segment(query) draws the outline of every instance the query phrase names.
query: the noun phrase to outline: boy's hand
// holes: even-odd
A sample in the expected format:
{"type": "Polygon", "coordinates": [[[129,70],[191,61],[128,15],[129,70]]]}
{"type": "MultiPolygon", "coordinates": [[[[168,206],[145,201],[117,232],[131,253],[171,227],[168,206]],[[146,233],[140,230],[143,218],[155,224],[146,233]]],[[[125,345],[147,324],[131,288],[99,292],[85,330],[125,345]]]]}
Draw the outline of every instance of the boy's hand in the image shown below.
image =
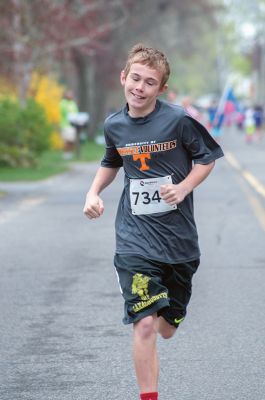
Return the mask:
{"type": "Polygon", "coordinates": [[[184,199],[188,193],[188,190],[185,188],[180,184],[169,184],[165,185],[161,185],[160,188],[160,195],[163,200],[167,203],[171,205],[173,205],[181,203],[184,199]]]}
{"type": "Polygon", "coordinates": [[[88,194],[86,198],[85,206],[84,207],[83,211],[86,216],[90,219],[96,218],[100,217],[103,213],[104,209],[104,205],[102,200],[98,195],[94,195],[88,194]]]}

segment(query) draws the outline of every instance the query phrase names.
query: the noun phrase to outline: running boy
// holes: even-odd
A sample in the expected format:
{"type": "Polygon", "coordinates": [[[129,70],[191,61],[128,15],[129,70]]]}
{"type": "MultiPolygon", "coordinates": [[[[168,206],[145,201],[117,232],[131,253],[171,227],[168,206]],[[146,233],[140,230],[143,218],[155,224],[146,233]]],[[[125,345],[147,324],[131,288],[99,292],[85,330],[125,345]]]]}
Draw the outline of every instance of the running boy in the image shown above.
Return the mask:
{"type": "Polygon", "coordinates": [[[166,91],[170,69],[166,56],[158,50],[139,44],[131,49],[125,67],[120,76],[127,103],[123,109],[107,118],[105,124],[106,152],[86,198],[84,213],[89,219],[101,216],[104,210],[103,202],[99,195],[114,179],[120,167],[124,168],[125,176],[124,187],[119,204],[116,219],[116,249],[114,261],[125,302],[124,324],[133,324],[133,357],[141,400],[157,400],[159,366],[156,345],[157,333],[166,339],[173,336],[180,323],[184,320],[188,303],[191,295],[192,277],[198,268],[200,255],[197,232],[193,214],[193,189],[206,178],[214,166],[215,159],[223,156],[222,150],[203,126],[187,114],[183,108],[158,100],[157,97],[166,91]]]}

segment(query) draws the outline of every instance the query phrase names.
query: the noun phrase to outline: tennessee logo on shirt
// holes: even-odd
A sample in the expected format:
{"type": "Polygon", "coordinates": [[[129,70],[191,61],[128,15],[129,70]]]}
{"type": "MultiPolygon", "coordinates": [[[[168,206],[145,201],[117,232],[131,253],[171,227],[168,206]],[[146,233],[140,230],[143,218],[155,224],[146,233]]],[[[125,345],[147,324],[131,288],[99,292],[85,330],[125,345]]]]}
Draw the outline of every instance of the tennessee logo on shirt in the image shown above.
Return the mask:
{"type": "Polygon", "coordinates": [[[151,159],[151,154],[149,153],[145,153],[141,154],[133,155],[133,161],[137,161],[140,160],[141,165],[140,170],[145,171],[150,169],[146,162],[146,159],[151,159]]]}
{"type": "Polygon", "coordinates": [[[123,157],[128,156],[132,156],[133,160],[133,161],[138,162],[140,161],[140,170],[145,171],[150,169],[146,160],[150,160],[151,158],[151,153],[166,151],[168,151],[174,149],[177,145],[177,140],[174,140],[170,141],[161,143],[149,144],[137,146],[138,145],[124,147],[120,148],[117,148],[118,153],[123,157]]]}

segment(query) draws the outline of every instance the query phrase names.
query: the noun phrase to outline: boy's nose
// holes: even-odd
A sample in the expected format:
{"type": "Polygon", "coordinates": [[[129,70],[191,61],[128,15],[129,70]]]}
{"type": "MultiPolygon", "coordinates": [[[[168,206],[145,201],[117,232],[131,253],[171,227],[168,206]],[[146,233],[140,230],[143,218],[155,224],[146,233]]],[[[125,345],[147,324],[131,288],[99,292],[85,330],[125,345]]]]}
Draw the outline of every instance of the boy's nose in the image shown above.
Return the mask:
{"type": "Polygon", "coordinates": [[[136,87],[136,89],[142,91],[144,87],[144,82],[142,81],[138,81],[136,87]]]}

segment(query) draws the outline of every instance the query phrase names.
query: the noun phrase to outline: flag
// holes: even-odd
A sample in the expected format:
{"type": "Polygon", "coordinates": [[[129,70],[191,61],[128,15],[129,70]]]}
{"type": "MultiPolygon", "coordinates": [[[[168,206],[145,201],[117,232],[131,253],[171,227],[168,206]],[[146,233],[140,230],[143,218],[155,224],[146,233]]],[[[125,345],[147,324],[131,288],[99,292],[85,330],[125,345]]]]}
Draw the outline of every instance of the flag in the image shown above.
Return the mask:
{"type": "Polygon", "coordinates": [[[220,99],[213,121],[212,127],[215,128],[221,128],[222,124],[225,123],[229,125],[235,120],[236,114],[239,109],[239,104],[237,99],[234,93],[234,91],[233,87],[229,84],[227,84],[224,89],[223,93],[220,99]]]}

